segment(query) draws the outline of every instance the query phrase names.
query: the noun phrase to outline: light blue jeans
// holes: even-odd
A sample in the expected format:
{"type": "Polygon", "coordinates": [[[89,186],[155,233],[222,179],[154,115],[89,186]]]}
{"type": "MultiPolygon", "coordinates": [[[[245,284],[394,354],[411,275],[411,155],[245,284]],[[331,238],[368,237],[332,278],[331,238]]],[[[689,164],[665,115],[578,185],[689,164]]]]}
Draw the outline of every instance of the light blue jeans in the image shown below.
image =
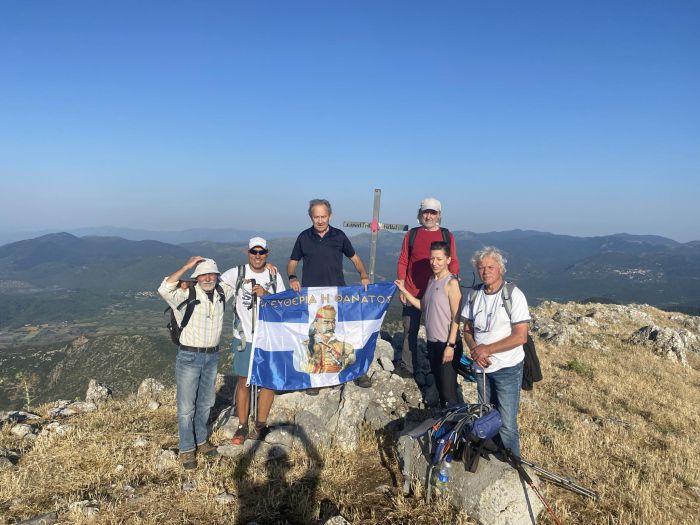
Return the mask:
{"type": "Polygon", "coordinates": [[[181,453],[194,451],[197,445],[201,445],[207,441],[208,437],[207,423],[211,409],[215,401],[215,386],[219,357],[219,352],[207,354],[188,351],[179,349],[176,360],[177,409],[179,440],[179,449],[181,453]]]}
{"type": "MultiPolygon", "coordinates": [[[[523,360],[515,366],[500,369],[495,372],[486,374],[486,402],[494,405],[501,415],[502,426],[495,440],[497,444],[511,450],[515,455],[520,456],[519,433],[517,423],[517,418],[523,370],[523,360]]],[[[479,402],[485,402],[482,395],[483,385],[483,374],[478,374],[477,381],[479,402]]]]}

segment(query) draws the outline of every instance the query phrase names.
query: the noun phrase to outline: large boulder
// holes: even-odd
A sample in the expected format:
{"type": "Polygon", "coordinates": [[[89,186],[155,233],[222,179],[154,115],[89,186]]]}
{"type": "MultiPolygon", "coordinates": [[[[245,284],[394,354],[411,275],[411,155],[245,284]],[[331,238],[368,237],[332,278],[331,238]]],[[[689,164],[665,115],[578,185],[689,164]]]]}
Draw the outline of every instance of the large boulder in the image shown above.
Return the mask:
{"type": "Polygon", "coordinates": [[[688,365],[687,356],[687,352],[698,346],[698,340],[696,336],[685,329],[678,331],[668,328],[662,328],[653,325],[649,325],[641,328],[633,333],[629,339],[630,343],[639,345],[650,346],[654,353],[672,361],[676,361],[687,368],[688,365]]]}
{"type": "MultiPolygon", "coordinates": [[[[534,525],[538,514],[543,508],[541,502],[530,488],[522,482],[516,470],[509,465],[490,456],[489,460],[481,459],[475,473],[468,472],[461,463],[455,462],[451,471],[451,476],[444,494],[439,497],[446,497],[455,508],[465,511],[481,525],[534,525]]],[[[421,485],[429,490],[430,462],[429,445],[427,437],[415,439],[403,434],[398,440],[398,453],[406,479],[421,485]]],[[[534,482],[538,485],[538,480],[530,473],[534,482]]]]}
{"type": "Polygon", "coordinates": [[[371,388],[361,388],[357,386],[352,382],[348,382],[343,386],[341,400],[337,411],[328,422],[328,426],[332,432],[332,444],[342,449],[348,450],[352,450],[356,449],[359,443],[359,434],[372,393],[371,388]]]}

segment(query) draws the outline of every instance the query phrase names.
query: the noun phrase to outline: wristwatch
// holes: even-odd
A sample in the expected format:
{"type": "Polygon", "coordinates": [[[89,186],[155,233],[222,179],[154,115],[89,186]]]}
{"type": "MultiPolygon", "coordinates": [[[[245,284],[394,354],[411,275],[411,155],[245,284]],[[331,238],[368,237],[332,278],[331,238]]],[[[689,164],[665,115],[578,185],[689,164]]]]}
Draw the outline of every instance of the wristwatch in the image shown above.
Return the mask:
{"type": "Polygon", "coordinates": [[[446,345],[446,347],[456,348],[455,347],[456,343],[452,343],[448,342],[446,345]]]}

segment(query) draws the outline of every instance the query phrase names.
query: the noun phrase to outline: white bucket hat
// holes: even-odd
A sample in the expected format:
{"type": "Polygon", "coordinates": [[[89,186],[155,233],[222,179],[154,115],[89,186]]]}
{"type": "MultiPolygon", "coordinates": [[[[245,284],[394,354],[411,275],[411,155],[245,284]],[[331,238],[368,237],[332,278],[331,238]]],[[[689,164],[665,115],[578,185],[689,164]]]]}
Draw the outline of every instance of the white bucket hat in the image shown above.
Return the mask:
{"type": "Polygon", "coordinates": [[[212,259],[205,259],[198,263],[193,272],[191,278],[195,279],[197,276],[210,273],[220,274],[216,262],[212,259]]]}

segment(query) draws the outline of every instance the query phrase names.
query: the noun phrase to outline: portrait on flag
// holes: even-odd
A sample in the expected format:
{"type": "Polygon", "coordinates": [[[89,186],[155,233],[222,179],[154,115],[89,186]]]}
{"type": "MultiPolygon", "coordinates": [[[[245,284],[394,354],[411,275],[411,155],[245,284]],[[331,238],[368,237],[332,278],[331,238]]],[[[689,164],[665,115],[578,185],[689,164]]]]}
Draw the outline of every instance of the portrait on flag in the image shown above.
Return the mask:
{"type": "Polygon", "coordinates": [[[335,385],[352,380],[365,374],[372,361],[382,322],[396,289],[394,283],[376,283],[368,286],[367,292],[363,286],[319,287],[302,288],[300,292],[288,291],[263,297],[260,303],[258,326],[253,339],[253,352],[248,376],[251,384],[278,390],[292,390],[335,385]]]}

